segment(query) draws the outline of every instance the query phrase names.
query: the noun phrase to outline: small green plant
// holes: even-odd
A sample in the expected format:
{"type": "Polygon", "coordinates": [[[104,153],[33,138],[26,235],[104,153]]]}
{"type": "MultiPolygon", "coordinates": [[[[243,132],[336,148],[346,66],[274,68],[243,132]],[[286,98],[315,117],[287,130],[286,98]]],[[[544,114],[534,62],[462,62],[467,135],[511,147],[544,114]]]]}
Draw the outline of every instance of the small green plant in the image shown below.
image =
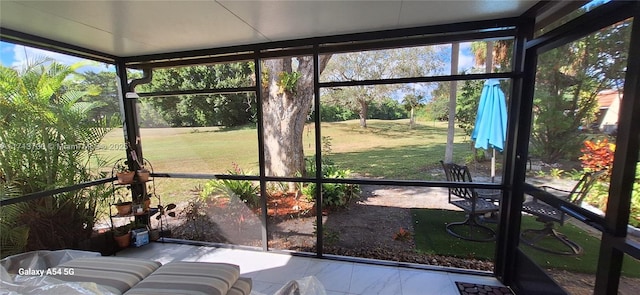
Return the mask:
{"type": "Polygon", "coordinates": [[[336,231],[329,229],[325,229],[323,232],[323,236],[324,242],[328,245],[334,245],[338,243],[340,239],[340,233],[337,231],[336,231]]]}
{"type": "Polygon", "coordinates": [[[557,168],[552,168],[550,171],[550,176],[554,178],[555,179],[559,179],[565,173],[564,170],[557,168]]]}
{"type": "MultiPolygon", "coordinates": [[[[333,209],[346,207],[353,198],[359,197],[360,191],[359,186],[355,184],[335,183],[326,183],[322,185],[322,194],[323,198],[322,203],[323,207],[333,209]]],[[[347,178],[351,173],[351,171],[347,169],[340,169],[335,165],[322,165],[323,178],[347,178]]],[[[308,201],[315,201],[316,185],[312,183],[302,188],[302,192],[306,197],[308,201]]],[[[308,165],[310,170],[314,170],[315,164],[313,161],[307,161],[307,164],[312,163],[312,165],[308,165]]]]}
{"type": "Polygon", "coordinates": [[[629,224],[635,227],[640,227],[640,183],[636,181],[636,185],[635,183],[631,202],[631,209],[629,221],[629,224]]]}
{"type": "Polygon", "coordinates": [[[183,209],[182,213],[185,217],[187,223],[191,225],[192,232],[190,232],[188,238],[191,240],[205,240],[206,236],[205,234],[209,227],[209,218],[206,213],[207,205],[204,201],[197,197],[189,200],[187,206],[183,209]]]}
{"type": "Polygon", "coordinates": [[[474,154],[469,154],[465,156],[464,161],[466,164],[477,163],[482,162],[487,160],[486,155],[486,151],[483,149],[476,149],[474,154]]]}
{"type": "Polygon", "coordinates": [[[114,236],[118,237],[121,236],[125,235],[130,232],[133,229],[134,223],[132,222],[130,223],[116,227],[113,232],[114,236]]]}
{"type": "Polygon", "coordinates": [[[542,170],[537,170],[539,171],[535,171],[534,173],[536,177],[546,177],[546,173],[542,170]]]}
{"type": "Polygon", "coordinates": [[[116,163],[115,169],[117,173],[123,173],[130,172],[130,171],[129,167],[126,161],[118,161],[120,162],[116,163]]]}
{"type": "Polygon", "coordinates": [[[585,196],[585,201],[589,204],[598,208],[606,212],[606,207],[608,198],[608,194],[609,186],[607,182],[603,181],[596,181],[586,197],[585,196]]]}
{"type": "Polygon", "coordinates": [[[640,228],[640,163],[636,167],[636,173],[635,182],[633,188],[631,200],[631,204],[629,222],[630,225],[640,228]]]}
{"type": "MultiPolygon", "coordinates": [[[[333,245],[339,242],[340,238],[340,233],[330,228],[325,226],[323,230],[323,242],[327,245],[333,245]]],[[[314,219],[313,224],[313,234],[317,236],[317,223],[314,219]]]]}
{"type": "Polygon", "coordinates": [[[175,218],[176,214],[175,209],[178,207],[174,204],[172,203],[165,206],[159,205],[158,206],[158,213],[155,220],[159,220],[161,222],[161,226],[162,228],[165,222],[166,224],[166,218],[169,217],[175,218]]]}
{"type": "Polygon", "coordinates": [[[287,92],[295,93],[295,89],[298,81],[302,75],[298,72],[294,72],[289,73],[287,72],[281,72],[279,75],[279,85],[278,83],[279,89],[278,93],[284,93],[284,91],[289,91],[287,92]]]}
{"type": "Polygon", "coordinates": [[[580,170],[572,169],[571,171],[565,172],[572,180],[576,180],[577,181],[584,175],[584,171],[580,170]]]}
{"type": "MultiPolygon", "coordinates": [[[[258,195],[259,191],[259,186],[252,181],[248,180],[239,180],[215,179],[207,182],[204,186],[200,194],[201,198],[206,199],[213,195],[216,197],[222,197],[230,199],[237,197],[252,208],[258,208],[260,205],[260,199],[258,195]]],[[[237,164],[233,163],[234,171],[228,171],[229,174],[234,175],[247,175],[237,164]]],[[[246,172],[250,174],[252,172],[246,172]]]]}

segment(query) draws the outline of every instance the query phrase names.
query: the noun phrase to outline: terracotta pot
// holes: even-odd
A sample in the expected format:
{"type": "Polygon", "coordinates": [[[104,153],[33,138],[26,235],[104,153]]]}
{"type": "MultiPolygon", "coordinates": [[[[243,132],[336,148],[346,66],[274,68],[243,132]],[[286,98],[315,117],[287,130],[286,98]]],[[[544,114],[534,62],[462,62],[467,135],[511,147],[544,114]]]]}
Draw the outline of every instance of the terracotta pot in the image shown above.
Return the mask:
{"type": "Polygon", "coordinates": [[[132,208],[132,202],[124,202],[116,204],[115,205],[118,212],[118,215],[123,216],[125,216],[131,214],[132,208]]]}
{"type": "Polygon", "coordinates": [[[116,176],[119,184],[131,184],[133,181],[135,174],[133,171],[127,171],[125,172],[120,172],[116,173],[116,176]]]}
{"type": "Polygon", "coordinates": [[[121,248],[125,248],[129,247],[131,240],[131,234],[129,231],[127,234],[120,236],[114,236],[114,239],[119,247],[121,248]]]}
{"type": "Polygon", "coordinates": [[[137,172],[138,181],[142,183],[149,181],[150,176],[150,172],[147,170],[145,169],[141,169],[143,170],[137,170],[136,174],[137,172]]]}

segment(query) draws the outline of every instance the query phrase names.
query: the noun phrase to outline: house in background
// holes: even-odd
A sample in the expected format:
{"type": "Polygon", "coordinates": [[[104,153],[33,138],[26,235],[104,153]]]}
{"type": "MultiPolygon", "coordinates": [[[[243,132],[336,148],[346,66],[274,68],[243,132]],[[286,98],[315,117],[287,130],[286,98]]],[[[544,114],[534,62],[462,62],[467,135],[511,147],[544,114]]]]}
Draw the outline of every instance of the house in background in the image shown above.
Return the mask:
{"type": "Polygon", "coordinates": [[[598,129],[602,132],[608,134],[614,134],[617,130],[618,121],[619,115],[619,109],[620,103],[622,99],[622,92],[618,90],[611,89],[609,90],[603,90],[598,94],[597,99],[599,110],[596,121],[598,129]]]}

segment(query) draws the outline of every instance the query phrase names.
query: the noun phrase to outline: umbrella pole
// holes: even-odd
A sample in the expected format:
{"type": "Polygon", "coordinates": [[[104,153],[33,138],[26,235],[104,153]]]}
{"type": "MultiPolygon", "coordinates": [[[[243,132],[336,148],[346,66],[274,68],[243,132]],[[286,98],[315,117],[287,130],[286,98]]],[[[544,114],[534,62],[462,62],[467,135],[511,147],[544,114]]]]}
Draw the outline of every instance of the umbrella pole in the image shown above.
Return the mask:
{"type": "Polygon", "coordinates": [[[492,148],[491,168],[491,181],[492,183],[495,182],[495,148],[492,148]]]}

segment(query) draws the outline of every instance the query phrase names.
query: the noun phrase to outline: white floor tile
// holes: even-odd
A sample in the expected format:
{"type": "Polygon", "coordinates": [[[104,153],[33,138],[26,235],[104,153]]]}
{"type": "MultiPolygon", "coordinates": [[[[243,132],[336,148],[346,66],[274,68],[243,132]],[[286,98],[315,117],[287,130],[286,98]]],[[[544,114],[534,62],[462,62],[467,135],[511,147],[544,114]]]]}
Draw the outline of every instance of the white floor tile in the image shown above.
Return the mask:
{"type": "Polygon", "coordinates": [[[264,282],[256,281],[254,280],[253,282],[251,295],[271,295],[277,292],[284,285],[280,284],[277,284],[264,282]]]}
{"type": "Polygon", "coordinates": [[[447,273],[435,272],[430,272],[418,270],[406,270],[402,269],[399,270],[402,289],[402,295],[425,295],[429,294],[440,295],[459,295],[457,290],[451,281],[447,273]]]}
{"type": "Polygon", "coordinates": [[[354,264],[349,293],[367,295],[380,294],[384,295],[393,294],[401,294],[400,276],[398,268],[354,264]]]}
{"type": "MultiPolygon", "coordinates": [[[[277,263],[270,265],[267,269],[262,269],[255,279],[266,282],[279,283],[283,284],[293,280],[299,279],[304,277],[310,263],[309,258],[304,258],[285,255],[280,255],[284,257],[277,263]]],[[[274,259],[271,261],[275,261],[278,259],[274,259]]]]}
{"type": "Polygon", "coordinates": [[[323,284],[326,291],[349,292],[353,269],[353,263],[333,261],[312,260],[308,269],[305,275],[314,277],[323,284]]]}

